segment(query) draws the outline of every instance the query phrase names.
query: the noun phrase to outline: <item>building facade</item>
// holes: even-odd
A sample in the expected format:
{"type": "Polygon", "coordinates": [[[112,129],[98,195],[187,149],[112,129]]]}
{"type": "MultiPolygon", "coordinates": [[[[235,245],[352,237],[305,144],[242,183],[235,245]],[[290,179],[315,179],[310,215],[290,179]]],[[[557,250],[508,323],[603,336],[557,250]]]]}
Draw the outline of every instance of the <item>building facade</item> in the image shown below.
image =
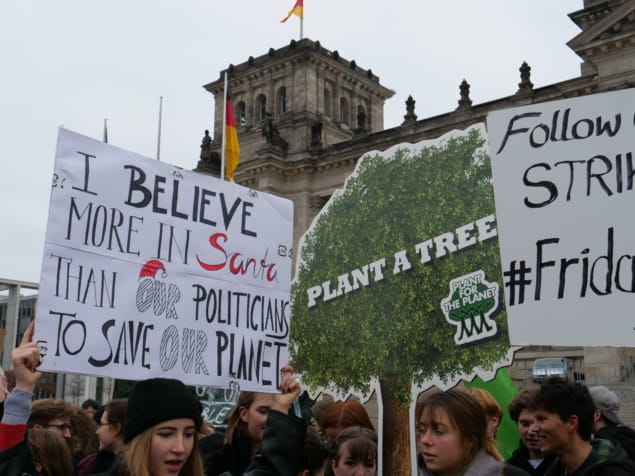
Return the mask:
{"type": "MultiPolygon", "coordinates": [[[[532,86],[530,65],[520,64],[518,89],[515,94],[480,104],[472,104],[469,84],[464,81],[459,85],[456,110],[427,119],[417,117],[413,97],[406,98],[403,124],[389,129],[383,129],[383,108],[385,101],[396,93],[383,85],[372,71],[309,39],[292,40],[289,45],[229,67],[221,73],[220,78],[204,86],[215,98],[214,140],[211,145],[213,157],[201,158],[195,170],[218,175],[222,130],[224,77],[226,72],[234,106],[241,151],[241,162],[235,173],[236,183],[293,199],[295,208],[294,242],[296,246],[301,236],[335,190],[340,189],[362,155],[371,150],[385,150],[398,143],[413,143],[438,137],[454,129],[464,129],[475,123],[484,122],[489,111],[627,88],[635,87],[635,0],[585,0],[583,8],[568,15],[582,31],[567,44],[581,59],[580,76],[540,88],[532,86]]],[[[566,359],[574,378],[583,379],[590,385],[601,383],[612,386],[622,393],[623,400],[635,401],[632,389],[635,383],[634,350],[629,348],[578,348],[532,347],[517,352],[511,374],[519,385],[532,381],[533,362],[538,358],[561,357],[566,359]]]]}

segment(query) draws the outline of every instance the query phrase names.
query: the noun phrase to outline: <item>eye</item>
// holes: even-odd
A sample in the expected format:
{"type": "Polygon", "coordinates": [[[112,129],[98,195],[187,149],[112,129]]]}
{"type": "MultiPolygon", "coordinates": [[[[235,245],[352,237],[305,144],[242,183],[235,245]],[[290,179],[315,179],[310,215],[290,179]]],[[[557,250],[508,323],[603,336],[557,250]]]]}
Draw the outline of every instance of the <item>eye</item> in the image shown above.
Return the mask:
{"type": "Polygon", "coordinates": [[[195,431],[193,430],[188,430],[186,431],[185,432],[185,437],[189,439],[190,438],[194,438],[195,434],[195,431]]]}

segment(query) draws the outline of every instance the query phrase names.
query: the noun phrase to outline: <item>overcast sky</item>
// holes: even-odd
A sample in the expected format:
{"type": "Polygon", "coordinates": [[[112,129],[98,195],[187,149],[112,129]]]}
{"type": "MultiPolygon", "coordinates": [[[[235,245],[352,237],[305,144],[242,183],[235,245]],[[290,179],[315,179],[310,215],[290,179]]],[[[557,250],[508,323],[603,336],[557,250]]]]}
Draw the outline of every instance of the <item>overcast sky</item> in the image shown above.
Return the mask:
{"type": "MultiPolygon", "coordinates": [[[[296,0],[111,0],[103,3],[94,0],[4,1],[0,6],[0,154],[3,166],[0,175],[0,279],[39,281],[58,126],[101,140],[104,118],[108,119],[109,143],[151,157],[156,157],[159,99],[163,95],[161,160],[190,169],[196,166],[204,129],[213,127],[213,100],[201,86],[219,78],[219,72],[231,63],[238,64],[299,38],[299,18],[293,17],[283,24],[279,23],[296,0]]],[[[515,93],[520,79],[518,69],[524,60],[532,67],[532,82],[538,87],[578,76],[580,60],[565,44],[580,31],[566,15],[583,7],[583,0],[389,0],[305,0],[304,35],[363,67],[372,69],[383,85],[397,92],[385,105],[385,127],[394,127],[402,122],[408,94],[415,98],[419,120],[456,109],[460,82],[465,78],[471,85],[471,100],[476,104],[515,93]]]]}

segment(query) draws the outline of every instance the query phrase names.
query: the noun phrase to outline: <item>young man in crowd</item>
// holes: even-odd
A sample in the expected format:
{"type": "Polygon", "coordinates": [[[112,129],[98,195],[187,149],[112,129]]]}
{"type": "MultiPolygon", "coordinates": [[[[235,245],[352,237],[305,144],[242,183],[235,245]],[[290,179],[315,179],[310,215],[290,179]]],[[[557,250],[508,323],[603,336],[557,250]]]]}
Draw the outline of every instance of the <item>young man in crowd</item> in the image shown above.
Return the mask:
{"type": "Polygon", "coordinates": [[[628,453],[630,458],[635,461],[635,431],[631,428],[623,424],[618,415],[620,407],[620,400],[616,393],[604,386],[596,386],[588,388],[595,404],[594,420],[594,437],[612,441],[615,444],[620,446],[628,453]]]}
{"type": "Polygon", "coordinates": [[[507,461],[507,463],[521,468],[533,476],[540,476],[544,475],[548,467],[552,464],[556,457],[553,455],[545,455],[540,449],[540,440],[537,432],[534,426],[534,416],[532,411],[528,407],[534,394],[538,392],[539,386],[535,385],[531,385],[519,391],[507,407],[511,418],[516,424],[519,431],[521,440],[518,447],[507,461]]]}
{"type": "Polygon", "coordinates": [[[557,377],[553,377],[544,381],[530,403],[529,408],[534,414],[534,426],[540,440],[540,452],[556,455],[556,459],[545,472],[545,476],[635,476],[635,465],[630,459],[625,451],[608,440],[596,439],[591,443],[595,406],[587,387],[579,383],[567,381],[557,377]]]}
{"type": "Polygon", "coordinates": [[[72,435],[71,419],[74,412],[72,405],[60,399],[43,399],[32,402],[30,415],[27,424],[27,428],[43,428],[58,431],[68,442],[72,435]]]}

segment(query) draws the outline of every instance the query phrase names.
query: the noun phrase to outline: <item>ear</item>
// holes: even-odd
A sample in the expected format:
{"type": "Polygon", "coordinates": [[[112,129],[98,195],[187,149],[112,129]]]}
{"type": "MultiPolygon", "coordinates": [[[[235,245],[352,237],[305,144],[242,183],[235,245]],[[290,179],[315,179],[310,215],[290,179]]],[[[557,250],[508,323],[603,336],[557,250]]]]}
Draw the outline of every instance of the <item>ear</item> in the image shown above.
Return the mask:
{"type": "Polygon", "coordinates": [[[602,418],[602,414],[600,410],[596,408],[594,411],[594,422],[598,422],[602,418]]]}
{"type": "Polygon", "coordinates": [[[308,469],[305,469],[298,473],[298,476],[309,476],[309,474],[310,474],[308,469]]]}
{"type": "Polygon", "coordinates": [[[495,416],[491,416],[488,420],[488,428],[495,437],[495,435],[500,425],[501,421],[499,417],[495,416]]]}
{"type": "Polygon", "coordinates": [[[45,427],[40,424],[33,424],[32,428],[35,429],[42,429],[45,427]]]}
{"type": "Polygon", "coordinates": [[[122,434],[122,432],[123,428],[121,423],[115,423],[110,426],[115,428],[115,436],[118,436],[122,434]]]}
{"type": "Polygon", "coordinates": [[[242,421],[246,423],[247,423],[249,419],[248,414],[248,410],[246,407],[242,406],[239,409],[239,416],[242,421]]]}
{"type": "Polygon", "coordinates": [[[333,459],[331,461],[331,468],[334,475],[337,476],[336,467],[336,461],[337,460],[333,459]]]}
{"type": "Polygon", "coordinates": [[[567,430],[571,433],[577,432],[577,429],[579,424],[579,420],[577,415],[571,415],[567,420],[565,423],[567,430]]]}

